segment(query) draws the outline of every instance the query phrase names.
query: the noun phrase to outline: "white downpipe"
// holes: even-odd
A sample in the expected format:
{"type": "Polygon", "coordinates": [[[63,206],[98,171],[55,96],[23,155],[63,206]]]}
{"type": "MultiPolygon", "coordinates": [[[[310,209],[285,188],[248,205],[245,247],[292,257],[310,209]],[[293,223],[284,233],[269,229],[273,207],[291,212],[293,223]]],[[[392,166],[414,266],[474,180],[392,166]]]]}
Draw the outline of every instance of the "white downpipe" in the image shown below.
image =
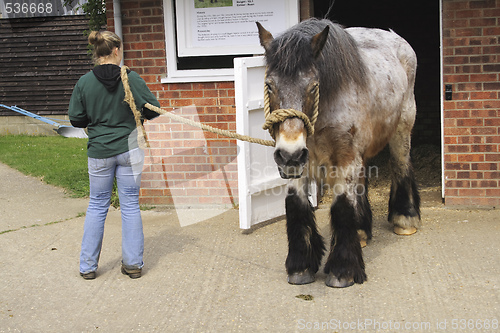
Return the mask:
{"type": "Polygon", "coordinates": [[[445,199],[445,180],[444,155],[444,119],[444,83],[443,78],[444,80],[443,45],[443,0],[439,0],[439,20],[440,52],[440,91],[441,89],[440,98],[440,109],[441,131],[441,195],[443,202],[445,199]]]}
{"type": "MultiPolygon", "coordinates": [[[[122,21],[121,6],[120,0],[113,0],[113,8],[114,22],[115,34],[123,41],[122,25],[122,21]]],[[[121,60],[120,66],[124,66],[124,60],[122,57],[122,62],[121,60]]]]}

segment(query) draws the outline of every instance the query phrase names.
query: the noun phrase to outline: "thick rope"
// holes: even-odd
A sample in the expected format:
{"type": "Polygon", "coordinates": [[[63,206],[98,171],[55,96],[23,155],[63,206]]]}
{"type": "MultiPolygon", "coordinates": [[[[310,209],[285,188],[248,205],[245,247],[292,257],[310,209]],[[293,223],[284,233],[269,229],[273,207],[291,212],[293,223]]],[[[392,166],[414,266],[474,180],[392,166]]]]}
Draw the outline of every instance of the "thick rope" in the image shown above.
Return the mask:
{"type": "MultiPolygon", "coordinates": [[[[248,136],[225,130],[216,128],[208,125],[193,121],[164,110],[146,102],[145,107],[160,114],[167,116],[172,119],[204,130],[224,136],[248,142],[274,147],[275,143],[274,141],[255,138],[248,136]]],[[[126,66],[122,66],[121,71],[121,77],[125,92],[125,97],[124,101],[129,105],[133,113],[138,129],[138,136],[139,142],[144,142],[147,148],[149,147],[149,143],[147,139],[147,135],[141,120],[141,115],[136,107],[133,95],[130,88],[127,71],[128,67],[126,66]]]]}
{"type": "Polygon", "coordinates": [[[308,136],[314,135],[314,127],[309,119],[305,113],[292,109],[276,109],[271,112],[267,118],[262,128],[265,130],[268,130],[272,138],[275,140],[274,124],[280,123],[287,119],[296,117],[302,120],[306,129],[308,136]]]}
{"type": "MultiPolygon", "coordinates": [[[[268,130],[271,136],[274,138],[274,124],[282,122],[289,118],[298,117],[303,121],[309,137],[314,134],[314,126],[318,116],[319,96],[319,90],[317,85],[316,87],[313,115],[311,120],[302,112],[291,109],[281,109],[270,111],[269,94],[267,87],[264,94],[264,108],[266,120],[263,128],[268,130]]],[[[229,131],[213,127],[208,125],[193,121],[164,110],[146,102],[145,107],[160,114],[165,115],[174,120],[183,123],[217,134],[243,141],[274,147],[276,141],[259,139],[229,131]]],[[[149,143],[147,139],[147,135],[141,120],[142,115],[137,108],[135,102],[129,83],[127,71],[128,66],[122,66],[121,71],[121,77],[125,92],[125,96],[124,100],[132,110],[138,131],[138,143],[149,147],[149,143]]]]}
{"type": "Polygon", "coordinates": [[[275,142],[271,140],[267,140],[255,138],[249,136],[243,135],[230,131],[217,128],[182,117],[166,111],[148,103],[144,106],[151,110],[167,116],[172,119],[201,129],[207,131],[224,136],[236,139],[253,143],[257,143],[262,145],[275,147],[275,142]]]}
{"type": "Polygon", "coordinates": [[[147,137],[147,134],[142,123],[141,118],[142,116],[139,110],[137,109],[133,95],[130,88],[127,71],[128,67],[124,65],[121,69],[121,76],[122,82],[124,87],[125,95],[124,101],[128,104],[134,115],[134,117],[138,131],[137,133],[139,146],[142,148],[146,147],[150,147],[147,137]]]}

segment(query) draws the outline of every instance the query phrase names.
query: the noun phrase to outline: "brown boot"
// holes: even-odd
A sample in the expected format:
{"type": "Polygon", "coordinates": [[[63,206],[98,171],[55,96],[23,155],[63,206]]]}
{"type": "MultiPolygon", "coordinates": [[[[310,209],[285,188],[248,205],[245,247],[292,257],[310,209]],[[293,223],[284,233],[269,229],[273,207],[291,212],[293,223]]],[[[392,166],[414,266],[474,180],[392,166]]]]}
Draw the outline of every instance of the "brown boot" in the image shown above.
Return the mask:
{"type": "Polygon", "coordinates": [[[128,269],[123,265],[122,264],[121,269],[122,274],[127,275],[132,279],[136,279],[141,277],[142,271],[142,269],[128,269]]]}
{"type": "Polygon", "coordinates": [[[94,270],[93,272],[85,273],[80,273],[80,274],[83,278],[83,279],[87,280],[91,280],[96,278],[96,273],[94,270]]]}

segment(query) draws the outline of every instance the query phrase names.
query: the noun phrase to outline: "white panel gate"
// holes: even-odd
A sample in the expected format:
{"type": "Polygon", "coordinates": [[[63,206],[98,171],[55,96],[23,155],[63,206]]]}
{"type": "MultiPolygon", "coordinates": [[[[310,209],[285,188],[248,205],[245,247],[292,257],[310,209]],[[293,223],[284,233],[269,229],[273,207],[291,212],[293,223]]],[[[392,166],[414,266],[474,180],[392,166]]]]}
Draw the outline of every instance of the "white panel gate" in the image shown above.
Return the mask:
{"type": "MultiPolygon", "coordinates": [[[[285,215],[286,186],[288,181],[281,178],[273,158],[274,148],[238,140],[238,177],[239,199],[239,212],[240,228],[249,229],[253,225],[285,215]]],[[[235,58],[235,83],[236,117],[237,132],[246,135],[256,138],[271,140],[269,133],[261,128],[265,121],[264,110],[264,86],[265,66],[264,57],[253,57],[249,58],[235,58]]],[[[309,188],[309,199],[313,206],[317,206],[317,189],[314,182],[309,188]]]]}
{"type": "MultiPolygon", "coordinates": [[[[279,176],[276,164],[273,159],[274,148],[253,143],[238,141],[238,175],[240,228],[249,229],[253,225],[281,216],[285,214],[286,181],[279,176]]],[[[263,57],[253,57],[251,58],[236,58],[234,63],[235,69],[236,128],[238,133],[258,138],[271,140],[269,133],[261,128],[265,120],[264,113],[264,85],[265,65],[263,57]]]]}
{"type": "MultiPolygon", "coordinates": [[[[238,185],[240,228],[249,229],[252,225],[285,215],[286,180],[281,178],[273,158],[274,148],[238,140],[238,185]]],[[[265,121],[264,112],[264,80],[265,68],[264,57],[253,57],[251,58],[235,58],[234,63],[236,109],[236,129],[238,133],[261,139],[271,140],[269,133],[261,128],[265,121]]]]}

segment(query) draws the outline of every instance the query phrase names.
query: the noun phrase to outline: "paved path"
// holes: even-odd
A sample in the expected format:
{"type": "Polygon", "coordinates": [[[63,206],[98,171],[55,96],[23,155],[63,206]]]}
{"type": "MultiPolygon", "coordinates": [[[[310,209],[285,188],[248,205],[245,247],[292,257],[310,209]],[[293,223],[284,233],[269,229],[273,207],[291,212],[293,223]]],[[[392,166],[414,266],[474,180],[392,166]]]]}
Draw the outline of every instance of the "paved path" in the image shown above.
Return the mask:
{"type": "MultiPolygon", "coordinates": [[[[284,221],[278,221],[246,235],[239,230],[237,210],[225,211],[203,222],[181,227],[175,210],[143,212],[146,247],[143,278],[133,280],[120,273],[120,210],[111,210],[106,226],[103,249],[97,279],[85,282],[78,274],[78,260],[86,200],[69,198],[61,191],[0,164],[0,268],[0,332],[318,332],[499,332],[500,308],[500,253],[499,249],[500,229],[498,210],[480,211],[446,209],[438,203],[424,203],[423,216],[424,229],[410,237],[397,236],[391,232],[383,214],[375,214],[374,240],[363,250],[369,279],[365,284],[343,289],[334,289],[324,286],[325,274],[317,273],[317,282],[302,286],[287,285],[284,267],[287,244],[284,221]]],[[[328,235],[328,209],[318,209],[318,220],[322,234],[328,235]]]]}

